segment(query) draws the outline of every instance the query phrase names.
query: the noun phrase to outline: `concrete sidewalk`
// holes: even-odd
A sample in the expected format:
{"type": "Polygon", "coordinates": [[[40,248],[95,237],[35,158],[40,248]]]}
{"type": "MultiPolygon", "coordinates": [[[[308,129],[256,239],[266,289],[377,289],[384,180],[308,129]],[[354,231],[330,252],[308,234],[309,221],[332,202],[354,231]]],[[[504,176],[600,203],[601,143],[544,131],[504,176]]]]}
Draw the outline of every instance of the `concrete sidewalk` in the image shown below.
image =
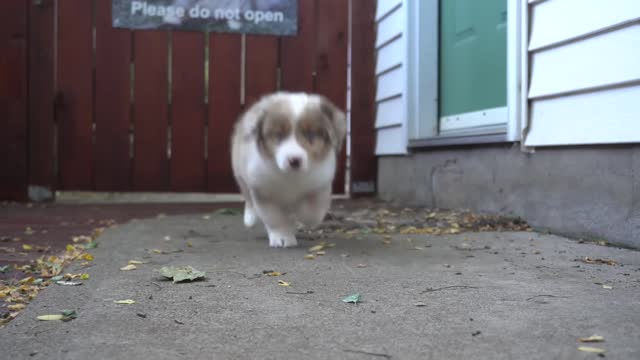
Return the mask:
{"type": "Polygon", "coordinates": [[[342,233],[324,233],[327,242],[337,244],[312,260],[303,259],[308,248],[320,242],[307,236],[296,249],[270,249],[261,227],[248,231],[243,228],[241,215],[175,216],[136,221],[108,230],[98,239],[100,246],[90,252],[96,257],[90,266],[81,270],[92,276],[81,286],[49,286],[14,320],[0,331],[0,349],[4,359],[421,359],[594,359],[598,355],[577,350],[582,345],[604,348],[608,359],[640,359],[640,252],[582,243],[559,237],[528,232],[489,232],[448,235],[382,235],[371,233],[351,237],[342,233]],[[162,280],[154,270],[166,265],[190,265],[207,273],[206,281],[176,284],[162,280]],[[36,315],[55,313],[63,309],[76,309],[78,317],[70,322],[37,322],[36,315]],[[580,344],[577,339],[595,334],[604,336],[604,343],[580,344]],[[131,259],[149,261],[132,271],[119,271],[131,259]],[[356,292],[363,296],[360,304],[343,303],[341,299],[356,292]],[[585,263],[584,258],[616,260],[617,265],[585,263]],[[266,269],[287,273],[275,278],[263,274],[266,269]],[[136,305],[117,305],[114,300],[133,299],[136,305]],[[289,287],[278,286],[279,279],[290,283],[289,287]]]}

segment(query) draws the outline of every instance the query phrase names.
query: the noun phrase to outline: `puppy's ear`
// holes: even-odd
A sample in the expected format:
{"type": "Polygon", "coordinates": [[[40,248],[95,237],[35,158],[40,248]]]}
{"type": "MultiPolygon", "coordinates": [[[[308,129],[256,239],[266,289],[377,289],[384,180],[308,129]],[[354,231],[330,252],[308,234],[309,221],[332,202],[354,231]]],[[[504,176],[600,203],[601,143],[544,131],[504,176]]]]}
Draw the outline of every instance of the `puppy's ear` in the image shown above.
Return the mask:
{"type": "Polygon", "coordinates": [[[330,100],[323,96],[320,96],[320,109],[325,116],[329,119],[331,126],[331,141],[336,152],[340,152],[344,143],[347,133],[347,122],[345,113],[333,104],[330,100]]]}

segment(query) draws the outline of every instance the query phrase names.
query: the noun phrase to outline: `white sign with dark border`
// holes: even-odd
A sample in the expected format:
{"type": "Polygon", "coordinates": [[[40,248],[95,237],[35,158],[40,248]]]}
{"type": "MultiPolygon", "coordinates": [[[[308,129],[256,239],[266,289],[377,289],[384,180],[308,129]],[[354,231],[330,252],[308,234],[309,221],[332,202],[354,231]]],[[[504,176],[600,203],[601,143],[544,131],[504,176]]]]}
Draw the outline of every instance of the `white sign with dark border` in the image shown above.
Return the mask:
{"type": "Polygon", "coordinates": [[[112,16],[113,26],[117,28],[139,29],[154,29],[232,33],[245,33],[275,35],[296,35],[298,28],[298,0],[112,0],[112,16]]]}

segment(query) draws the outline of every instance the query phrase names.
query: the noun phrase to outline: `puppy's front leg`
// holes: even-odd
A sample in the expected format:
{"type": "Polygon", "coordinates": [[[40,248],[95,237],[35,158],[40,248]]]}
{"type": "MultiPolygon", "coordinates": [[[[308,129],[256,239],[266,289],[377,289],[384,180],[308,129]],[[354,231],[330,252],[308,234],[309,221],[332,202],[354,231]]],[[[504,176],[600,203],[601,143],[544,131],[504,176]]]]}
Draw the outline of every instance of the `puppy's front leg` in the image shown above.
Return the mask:
{"type": "Polygon", "coordinates": [[[254,208],[263,222],[268,233],[270,245],[272,247],[292,247],[297,246],[297,241],[295,235],[295,223],[291,217],[282,209],[269,201],[259,200],[254,197],[254,208]]]}
{"type": "Polygon", "coordinates": [[[307,194],[302,201],[299,211],[299,220],[309,227],[315,227],[321,223],[329,210],[331,202],[331,187],[329,186],[318,191],[307,194]]]}

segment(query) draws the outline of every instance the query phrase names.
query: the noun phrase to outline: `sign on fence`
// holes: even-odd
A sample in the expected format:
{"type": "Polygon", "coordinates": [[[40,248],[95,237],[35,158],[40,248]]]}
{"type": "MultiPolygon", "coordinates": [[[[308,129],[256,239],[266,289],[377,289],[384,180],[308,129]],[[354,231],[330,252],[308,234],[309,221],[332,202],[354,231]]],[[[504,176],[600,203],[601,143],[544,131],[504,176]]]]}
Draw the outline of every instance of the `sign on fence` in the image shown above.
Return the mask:
{"type": "Polygon", "coordinates": [[[298,26],[298,0],[112,0],[112,16],[113,26],[118,28],[141,29],[157,29],[218,32],[245,33],[280,35],[296,35],[298,26]]]}

